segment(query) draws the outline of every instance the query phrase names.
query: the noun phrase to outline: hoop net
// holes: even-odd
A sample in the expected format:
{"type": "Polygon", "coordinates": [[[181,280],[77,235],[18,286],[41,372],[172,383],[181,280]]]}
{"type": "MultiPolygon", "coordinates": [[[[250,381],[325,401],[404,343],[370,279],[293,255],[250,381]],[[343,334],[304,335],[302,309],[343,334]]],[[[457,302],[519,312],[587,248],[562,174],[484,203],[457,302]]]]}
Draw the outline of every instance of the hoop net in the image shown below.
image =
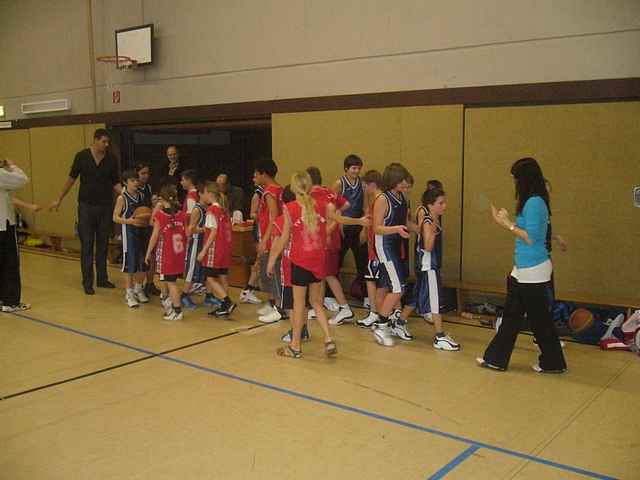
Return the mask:
{"type": "Polygon", "coordinates": [[[105,55],[96,57],[96,61],[108,64],[115,64],[116,68],[121,69],[129,69],[136,68],[139,62],[127,56],[115,55],[105,55]]]}

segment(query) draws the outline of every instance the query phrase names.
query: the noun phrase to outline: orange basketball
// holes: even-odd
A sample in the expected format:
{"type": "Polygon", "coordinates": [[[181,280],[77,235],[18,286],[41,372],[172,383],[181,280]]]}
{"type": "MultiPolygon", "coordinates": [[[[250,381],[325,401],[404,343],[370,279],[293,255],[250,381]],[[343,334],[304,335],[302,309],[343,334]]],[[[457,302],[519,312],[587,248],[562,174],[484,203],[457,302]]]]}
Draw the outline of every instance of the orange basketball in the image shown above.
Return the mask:
{"type": "Polygon", "coordinates": [[[146,206],[142,206],[135,209],[133,214],[133,218],[137,220],[141,223],[148,224],[150,220],[152,213],[152,209],[146,206]]]}
{"type": "Polygon", "coordinates": [[[582,308],[578,308],[572,313],[568,323],[570,330],[577,333],[584,331],[590,327],[591,327],[594,321],[593,314],[589,310],[582,308]]]}

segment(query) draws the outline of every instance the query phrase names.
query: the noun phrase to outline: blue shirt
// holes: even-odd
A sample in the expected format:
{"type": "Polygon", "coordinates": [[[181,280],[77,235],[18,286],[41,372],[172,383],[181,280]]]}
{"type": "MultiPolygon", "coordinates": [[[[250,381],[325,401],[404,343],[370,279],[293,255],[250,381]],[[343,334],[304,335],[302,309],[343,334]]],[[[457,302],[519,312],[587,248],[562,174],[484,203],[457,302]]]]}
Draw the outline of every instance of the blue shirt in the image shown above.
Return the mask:
{"type": "Polygon", "coordinates": [[[514,260],[517,268],[528,268],[533,267],[542,263],[549,259],[549,254],[546,246],[547,232],[549,221],[549,211],[543,198],[539,196],[533,196],[527,200],[522,211],[516,218],[516,226],[521,229],[526,231],[530,240],[533,241],[531,245],[518,237],[516,239],[514,260]]]}
{"type": "Polygon", "coordinates": [[[355,218],[359,218],[363,216],[364,212],[364,194],[362,182],[359,176],[353,185],[346,175],[345,175],[340,178],[341,184],[341,195],[349,202],[350,207],[342,212],[344,216],[355,218]]]}

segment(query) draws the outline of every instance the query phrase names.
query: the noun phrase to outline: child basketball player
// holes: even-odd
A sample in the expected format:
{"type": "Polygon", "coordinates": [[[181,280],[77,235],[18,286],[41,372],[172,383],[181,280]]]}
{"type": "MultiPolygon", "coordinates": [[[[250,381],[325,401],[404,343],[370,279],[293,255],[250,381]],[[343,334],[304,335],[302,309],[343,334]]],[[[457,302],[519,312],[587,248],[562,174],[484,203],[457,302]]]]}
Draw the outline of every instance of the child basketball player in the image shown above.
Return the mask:
{"type": "Polygon", "coordinates": [[[420,226],[420,232],[416,244],[416,269],[415,306],[417,313],[424,317],[428,315],[434,324],[436,332],[433,341],[434,348],[443,350],[456,351],[460,349],[460,345],[443,331],[442,318],[440,314],[441,280],[440,269],[442,265],[442,229],[440,225],[440,219],[446,208],[445,195],[443,190],[436,187],[425,191],[422,198],[422,204],[427,210],[420,226]]]}
{"type": "MultiPolygon", "coordinates": [[[[362,181],[359,175],[363,165],[362,159],[356,155],[350,154],[343,161],[344,175],[334,183],[333,190],[338,194],[342,195],[350,205],[343,212],[344,216],[355,218],[361,218],[364,214],[364,193],[362,181]]],[[[357,225],[350,225],[342,228],[343,236],[340,254],[340,267],[342,267],[346,253],[350,250],[353,254],[357,269],[358,279],[362,280],[365,276],[368,258],[366,242],[361,237],[362,227],[357,225]]]]}
{"type": "Polygon", "coordinates": [[[326,226],[328,205],[322,201],[315,201],[310,194],[312,183],[308,172],[297,172],[291,178],[291,189],[297,199],[285,205],[285,213],[282,234],[271,248],[266,270],[269,275],[275,275],[275,265],[286,245],[290,244],[291,278],[293,294],[292,337],[288,345],[277,350],[277,355],[293,358],[300,358],[302,354],[301,347],[302,330],[305,322],[306,294],[309,289],[309,302],[314,309],[325,337],[325,351],[328,356],[337,354],[337,347],[330,334],[328,321],[323,306],[323,279],[325,272],[326,226]]]}
{"type": "MultiPolygon", "coordinates": [[[[366,272],[364,277],[367,290],[367,296],[369,300],[369,312],[368,316],[356,322],[358,326],[365,328],[371,328],[378,319],[377,308],[378,303],[377,299],[378,293],[377,284],[379,277],[379,263],[375,248],[375,235],[374,230],[371,224],[372,220],[372,216],[373,204],[378,197],[383,194],[382,187],[382,174],[376,170],[368,170],[361,180],[364,182],[367,218],[370,224],[365,229],[368,251],[368,262],[366,272]]],[[[384,291],[380,289],[381,293],[384,291]]]]}
{"type": "Polygon", "coordinates": [[[221,301],[220,307],[208,314],[221,317],[230,315],[236,307],[229,297],[228,270],[231,265],[232,247],[232,229],[231,220],[226,207],[226,197],[219,189],[215,182],[206,182],[203,188],[203,200],[208,206],[206,213],[205,228],[206,232],[203,246],[197,257],[198,262],[202,262],[204,276],[210,289],[221,301]]]}
{"type": "Polygon", "coordinates": [[[126,284],[125,301],[130,308],[138,307],[140,303],[146,303],[150,301],[143,291],[143,284],[146,274],[147,267],[144,261],[144,249],[146,225],[134,217],[134,211],[142,205],[142,196],[138,190],[139,186],[138,176],[135,170],[128,170],[123,173],[122,181],[125,187],[117,199],[113,213],[113,221],[122,225],[123,262],[122,271],[126,273],[126,284]]]}
{"type": "MultiPolygon", "coordinates": [[[[151,186],[149,182],[150,178],[150,166],[146,163],[139,163],[136,167],[139,183],[139,191],[142,197],[142,205],[153,209],[153,195],[151,186]]],[[[153,257],[146,273],[146,281],[144,287],[145,294],[149,297],[153,295],[159,295],[160,292],[154,283],[155,263],[153,257]]],[[[144,251],[146,252],[149,240],[153,230],[153,225],[150,223],[146,230],[145,234],[144,251]]]]}
{"type": "MultiPolygon", "coordinates": [[[[184,307],[190,309],[196,308],[196,304],[192,300],[190,295],[195,288],[201,287],[201,279],[198,274],[196,258],[197,252],[195,254],[189,245],[188,250],[193,254],[185,256],[185,280],[181,300],[184,307]]],[[[182,172],[180,184],[186,193],[182,206],[182,211],[188,219],[199,200],[197,186],[197,171],[190,169],[182,172]]],[[[187,242],[191,243],[192,239],[190,237],[187,242]]]]}
{"type": "MultiPolygon", "coordinates": [[[[413,337],[408,330],[407,325],[409,316],[415,310],[417,290],[415,285],[413,291],[409,293],[410,298],[406,301],[398,318],[393,320],[392,333],[402,339],[408,341],[413,340],[413,337]]],[[[415,246],[416,250],[415,255],[415,272],[417,278],[421,269],[421,263],[417,260],[421,253],[422,246],[421,242],[422,234],[422,226],[426,217],[431,216],[426,205],[420,204],[416,210],[417,237],[415,246]]],[[[443,185],[439,180],[433,179],[427,182],[426,190],[423,193],[423,200],[427,190],[436,188],[443,191],[443,185]]],[[[434,322],[431,315],[423,315],[423,319],[433,326],[434,322]]],[[[441,269],[442,264],[441,260],[442,256],[440,251],[439,259],[440,258],[439,264],[441,269]]],[[[442,220],[441,216],[437,221],[440,228],[442,220]]],[[[439,230],[441,235],[442,229],[439,230]]],[[[440,243],[442,237],[440,235],[440,243]]]]}
{"type": "Polygon", "coordinates": [[[373,331],[375,340],[380,344],[386,346],[394,346],[389,317],[401,297],[405,287],[407,275],[405,258],[403,258],[402,239],[410,236],[407,227],[407,219],[408,207],[403,193],[408,192],[410,174],[405,167],[396,163],[387,166],[383,173],[383,182],[385,190],[373,203],[373,216],[372,225],[375,233],[376,253],[380,262],[380,278],[381,286],[389,289],[378,306],[378,318],[373,331]]]}
{"type": "MultiPolygon", "coordinates": [[[[290,242],[286,242],[281,257],[281,273],[283,289],[282,298],[279,307],[286,312],[290,319],[293,313],[293,294],[291,278],[290,242]]],[[[272,237],[274,243],[278,242],[284,230],[284,213],[277,217],[274,226],[272,237]]],[[[295,201],[296,197],[291,190],[289,185],[284,187],[282,197],[283,205],[295,201]]],[[[310,337],[306,322],[302,329],[301,338],[302,341],[308,341],[310,337]]],[[[293,335],[291,328],[282,338],[283,342],[290,343],[293,335]]]]}
{"type": "MultiPolygon", "coordinates": [[[[338,326],[350,321],[355,317],[348,303],[338,276],[340,265],[340,254],[342,243],[342,234],[341,229],[337,221],[329,218],[327,226],[327,243],[325,281],[333,293],[338,304],[338,310],[336,314],[329,322],[332,325],[338,326]]],[[[336,193],[330,189],[322,186],[322,178],[320,170],[316,167],[308,167],[307,172],[310,176],[313,185],[310,192],[311,197],[317,201],[321,201],[333,205],[337,212],[341,212],[350,208],[348,201],[341,195],[336,193]]],[[[315,317],[314,312],[310,312],[310,316],[315,317]]],[[[327,302],[325,297],[325,307],[327,302]]],[[[344,228],[351,228],[351,226],[344,228]]]]}
{"type": "Polygon", "coordinates": [[[179,210],[178,195],[176,185],[168,184],[161,187],[158,203],[153,214],[153,223],[154,227],[146,253],[145,262],[150,263],[154,248],[156,252],[156,265],[165,295],[161,300],[165,311],[164,319],[170,321],[182,320],[183,316],[180,293],[176,281],[183,274],[185,262],[186,227],[187,219],[184,213],[179,210]]]}
{"type": "Polygon", "coordinates": [[[279,321],[283,317],[283,313],[278,309],[277,304],[282,295],[281,276],[279,270],[280,262],[275,263],[276,269],[275,274],[271,276],[267,275],[266,268],[272,241],[271,236],[274,221],[280,214],[282,210],[282,187],[274,180],[278,170],[276,164],[271,160],[263,160],[256,165],[254,173],[254,182],[263,187],[263,194],[260,200],[257,215],[259,230],[259,240],[257,251],[260,261],[260,267],[261,281],[264,291],[269,293],[269,303],[258,310],[259,316],[258,320],[263,323],[271,323],[279,321]]]}

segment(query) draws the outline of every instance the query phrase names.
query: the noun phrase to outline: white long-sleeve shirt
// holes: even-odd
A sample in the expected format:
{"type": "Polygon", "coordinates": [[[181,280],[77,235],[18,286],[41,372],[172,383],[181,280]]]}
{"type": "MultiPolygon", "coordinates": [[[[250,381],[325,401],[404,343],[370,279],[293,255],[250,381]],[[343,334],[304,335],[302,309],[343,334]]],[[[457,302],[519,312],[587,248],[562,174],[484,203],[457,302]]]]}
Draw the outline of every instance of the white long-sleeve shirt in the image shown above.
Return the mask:
{"type": "Polygon", "coordinates": [[[12,192],[24,186],[29,180],[26,174],[18,166],[13,166],[8,168],[0,168],[0,231],[6,231],[7,227],[7,220],[11,226],[16,224],[15,210],[11,196],[12,192]]]}

